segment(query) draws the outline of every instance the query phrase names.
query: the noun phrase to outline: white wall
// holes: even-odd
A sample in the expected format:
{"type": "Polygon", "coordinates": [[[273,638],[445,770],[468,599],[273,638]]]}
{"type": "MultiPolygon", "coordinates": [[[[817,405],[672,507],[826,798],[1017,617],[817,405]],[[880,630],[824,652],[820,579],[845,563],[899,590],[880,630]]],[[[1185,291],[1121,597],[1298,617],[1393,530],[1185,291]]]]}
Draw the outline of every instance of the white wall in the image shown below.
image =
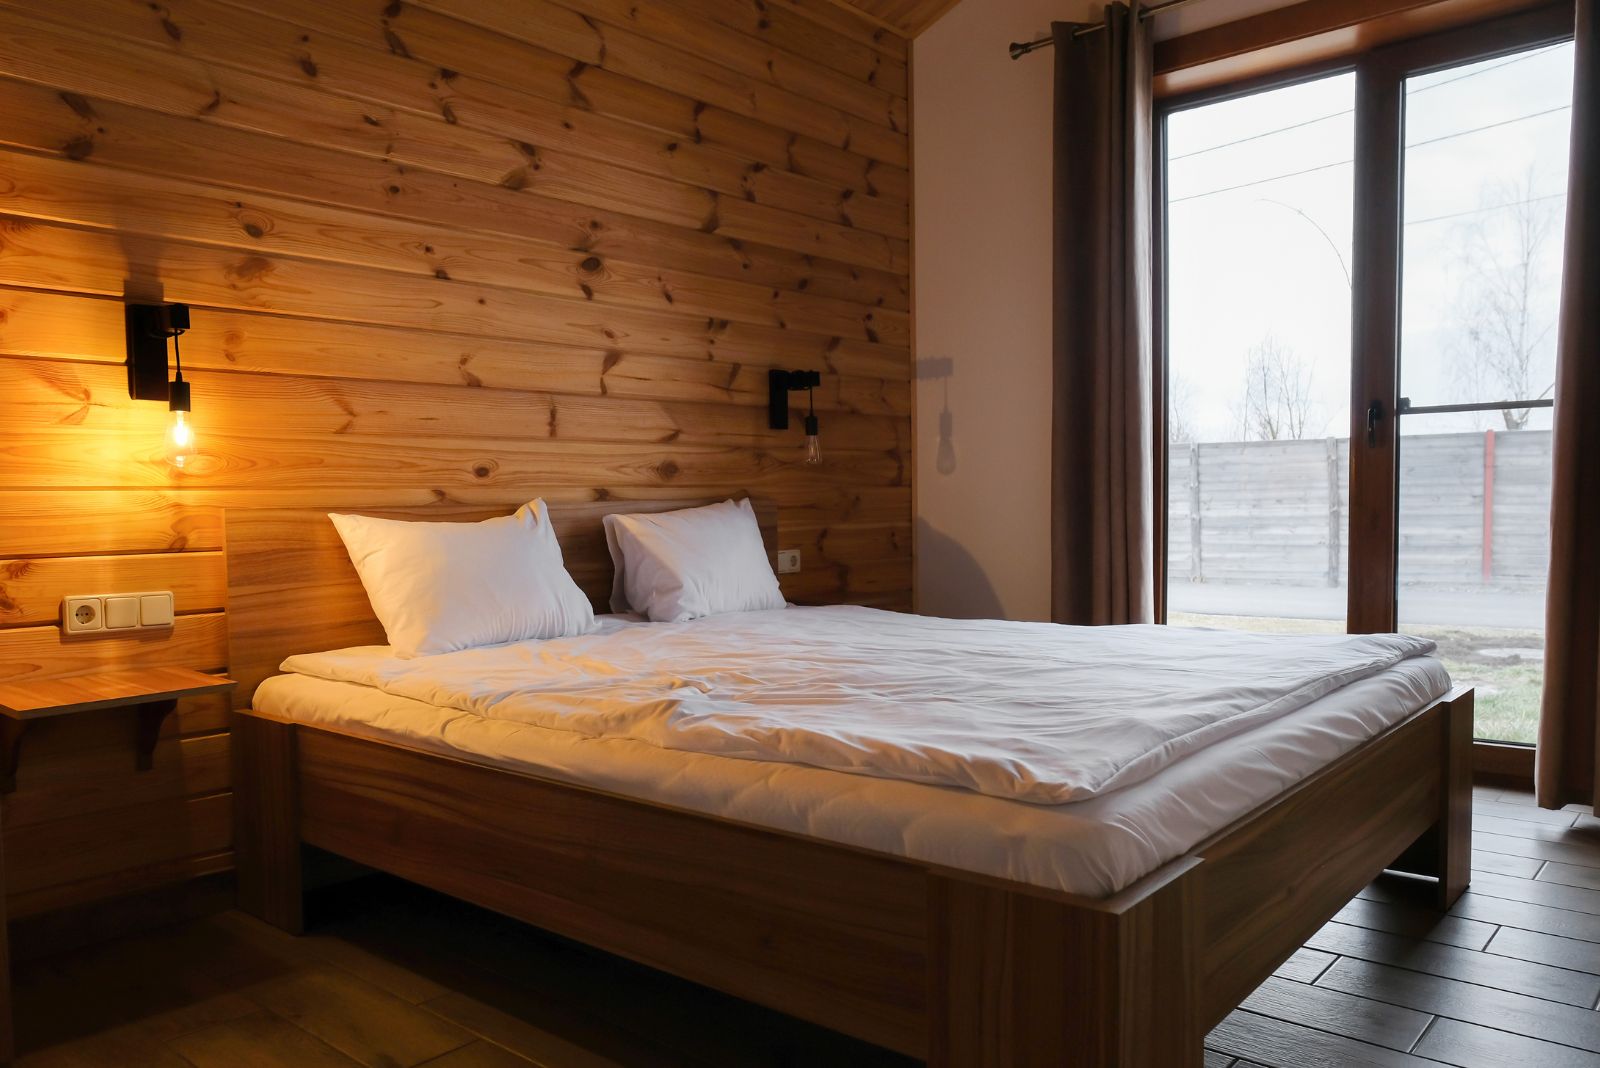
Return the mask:
{"type": "Polygon", "coordinates": [[[964,0],[918,37],[913,45],[915,326],[917,350],[917,569],[919,610],[927,614],[1048,619],[1051,402],[1051,189],[1052,53],[1046,50],[1013,62],[1005,52],[1008,42],[1046,34],[1051,19],[1085,19],[1092,5],[1081,0],[964,0]],[[941,464],[941,437],[949,439],[941,464]]]}
{"type": "MultiPolygon", "coordinates": [[[[1051,20],[1095,20],[1104,3],[1093,0],[963,0],[917,38],[913,45],[915,325],[918,363],[916,465],[918,606],[927,614],[1043,619],[1049,616],[1049,455],[1051,431],[1051,157],[1053,52],[1047,49],[1012,62],[1005,45],[1047,34],[1051,20]],[[948,428],[948,446],[940,463],[942,431],[948,428]]],[[[1157,18],[1156,37],[1167,37],[1255,14],[1291,0],[1209,0],[1157,18]]]]}

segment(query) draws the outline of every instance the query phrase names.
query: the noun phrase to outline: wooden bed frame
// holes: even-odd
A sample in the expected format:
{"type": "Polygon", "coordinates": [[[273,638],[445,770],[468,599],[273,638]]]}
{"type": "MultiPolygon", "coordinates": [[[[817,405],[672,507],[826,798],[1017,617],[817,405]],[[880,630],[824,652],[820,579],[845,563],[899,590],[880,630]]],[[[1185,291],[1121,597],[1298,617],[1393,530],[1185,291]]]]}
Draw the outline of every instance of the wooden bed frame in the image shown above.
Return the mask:
{"type": "MultiPolygon", "coordinates": [[[[1472,692],[1457,688],[1113,897],[1091,899],[739,823],[243,710],[235,720],[236,851],[242,908],[292,932],[301,929],[301,844],[309,844],[614,953],[939,1065],[1182,1068],[1201,1065],[1203,1036],[1372,878],[1390,867],[1436,878],[1438,905],[1448,908],[1469,882],[1472,692]]],[[[323,514],[253,513],[228,524],[234,589],[294,603],[299,588],[327,615],[281,641],[248,629],[251,615],[233,608],[242,648],[274,657],[350,641],[351,615],[371,616],[323,514]],[[299,521],[316,565],[305,580],[287,577],[277,563],[250,560],[254,537],[299,521]]],[[[590,559],[604,512],[681,506],[698,502],[615,502],[550,508],[571,558],[590,559]]],[[[574,569],[592,596],[609,593],[609,575],[574,569]]],[[[776,539],[772,508],[760,507],[769,552],[776,539]]],[[[234,671],[252,683],[248,661],[234,671]]]]}

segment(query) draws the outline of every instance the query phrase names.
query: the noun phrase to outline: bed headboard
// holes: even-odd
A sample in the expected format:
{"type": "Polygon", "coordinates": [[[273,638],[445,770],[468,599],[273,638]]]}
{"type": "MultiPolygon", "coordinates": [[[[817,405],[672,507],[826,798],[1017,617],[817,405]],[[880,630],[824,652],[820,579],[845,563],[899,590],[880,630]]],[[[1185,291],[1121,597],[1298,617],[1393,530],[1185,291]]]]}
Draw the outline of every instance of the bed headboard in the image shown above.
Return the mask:
{"type": "MultiPolygon", "coordinates": [[[[411,508],[235,509],[226,513],[230,670],[237,682],[235,707],[247,707],[258,682],[275,673],[283,659],[293,654],[384,642],[384,631],[372,614],[366,594],[327,513],[340,510],[388,518],[439,521],[476,521],[513,512],[524,500],[502,505],[466,505],[444,502],[411,508]]],[[[599,611],[608,611],[613,572],[601,521],[606,514],[654,512],[697,506],[727,499],[727,495],[703,499],[546,502],[568,570],[599,611]]],[[[770,560],[777,551],[777,507],[772,501],[751,497],[770,560]]]]}

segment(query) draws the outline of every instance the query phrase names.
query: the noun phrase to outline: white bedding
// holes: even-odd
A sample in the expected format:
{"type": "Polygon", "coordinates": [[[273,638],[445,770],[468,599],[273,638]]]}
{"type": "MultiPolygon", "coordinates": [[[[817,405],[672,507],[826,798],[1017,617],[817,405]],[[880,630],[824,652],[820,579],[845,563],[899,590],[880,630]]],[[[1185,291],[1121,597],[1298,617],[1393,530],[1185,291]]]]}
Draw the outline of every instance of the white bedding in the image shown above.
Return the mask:
{"type": "MultiPolygon", "coordinates": [[[[334,724],[360,732],[692,810],[1075,893],[1102,896],[1127,885],[1447,690],[1450,681],[1436,659],[1408,656],[1289,711],[1257,717],[1120,788],[1104,787],[1091,799],[1061,804],[1026,804],[965,789],[834,771],[803,764],[684,751],[633,738],[557,729],[501,713],[508,693],[526,693],[522,685],[488,676],[476,683],[477,704],[464,708],[443,700],[457,683],[429,682],[425,671],[392,672],[393,661],[380,648],[292,658],[285,668],[316,669],[328,679],[297,673],[270,679],[256,693],[258,709],[300,720],[334,724]],[[383,680],[383,689],[349,679],[383,680]]],[[[510,663],[523,662],[586,679],[635,679],[614,662],[558,646],[604,638],[639,647],[668,638],[669,624],[629,624],[610,617],[595,637],[475,650],[510,663]]],[[[832,708],[861,696],[826,674],[809,687],[817,708],[832,708]]],[[[805,630],[829,610],[787,610],[790,629],[805,630]]],[[[1145,663],[1138,673],[1148,691],[1159,691],[1167,665],[1145,663]]],[[[1208,670],[1243,691],[1238,665],[1214,663],[1208,670]]],[[[1013,645],[1031,628],[1061,630],[1029,624],[982,624],[1011,632],[1013,645]]],[[[896,698],[907,706],[924,698],[910,677],[896,698]]],[[[1300,647],[1301,657],[1322,657],[1327,647],[1314,639],[1300,647]]],[[[410,668],[469,656],[466,652],[408,662],[410,668]]],[[[1240,708],[1259,709],[1261,692],[1251,685],[1240,708]]],[[[993,670],[1021,670],[1014,659],[1001,656],[993,670]]],[[[719,665],[730,647],[716,649],[719,665]]],[[[678,629],[705,627],[705,619],[678,629]]],[[[792,633],[789,648],[804,644],[792,633]]]]}
{"type": "Polygon", "coordinates": [[[631,738],[669,749],[796,763],[893,779],[961,787],[993,796],[1044,804],[1083,800],[1144,780],[1189,753],[1296,710],[1325,694],[1435,648],[1431,641],[1399,635],[1286,636],[1148,626],[1093,627],[922,617],[851,605],[728,613],[689,622],[613,628],[599,634],[471,649],[416,660],[337,652],[292,657],[284,668],[303,674],[361,684],[444,707],[602,738],[631,738]]]}

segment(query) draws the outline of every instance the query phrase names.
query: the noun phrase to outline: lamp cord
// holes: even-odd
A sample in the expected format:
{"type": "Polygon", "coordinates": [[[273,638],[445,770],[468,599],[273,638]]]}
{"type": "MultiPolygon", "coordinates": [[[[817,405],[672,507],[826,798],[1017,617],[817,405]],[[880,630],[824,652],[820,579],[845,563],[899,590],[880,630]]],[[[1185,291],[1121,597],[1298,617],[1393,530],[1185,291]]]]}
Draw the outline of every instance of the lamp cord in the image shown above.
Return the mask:
{"type": "Polygon", "coordinates": [[[181,354],[179,340],[183,331],[179,330],[173,332],[175,379],[177,381],[182,381],[181,360],[181,354]]]}

